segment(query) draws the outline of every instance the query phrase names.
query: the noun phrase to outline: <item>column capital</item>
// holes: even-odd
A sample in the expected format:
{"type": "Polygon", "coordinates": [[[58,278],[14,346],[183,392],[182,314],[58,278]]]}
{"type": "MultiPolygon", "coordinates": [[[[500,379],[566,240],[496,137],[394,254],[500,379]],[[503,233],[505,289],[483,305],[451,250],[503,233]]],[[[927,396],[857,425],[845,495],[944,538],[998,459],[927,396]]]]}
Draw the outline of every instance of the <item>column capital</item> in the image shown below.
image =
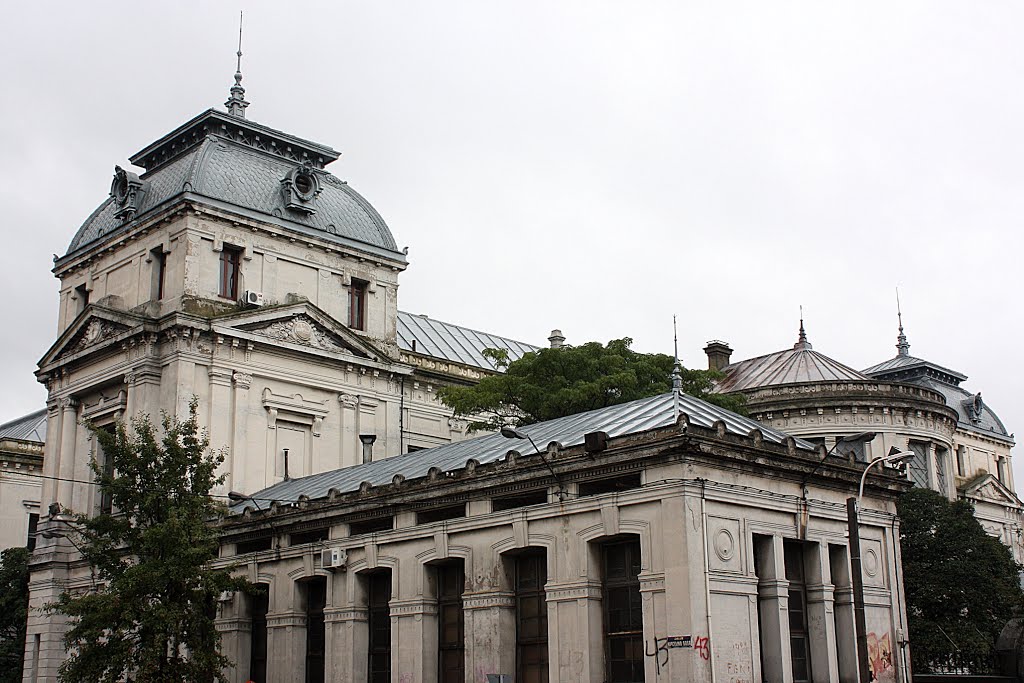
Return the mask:
{"type": "Polygon", "coordinates": [[[507,608],[511,609],[515,607],[515,593],[508,591],[486,591],[484,592],[468,592],[463,594],[463,608],[466,610],[476,609],[507,608]]]}

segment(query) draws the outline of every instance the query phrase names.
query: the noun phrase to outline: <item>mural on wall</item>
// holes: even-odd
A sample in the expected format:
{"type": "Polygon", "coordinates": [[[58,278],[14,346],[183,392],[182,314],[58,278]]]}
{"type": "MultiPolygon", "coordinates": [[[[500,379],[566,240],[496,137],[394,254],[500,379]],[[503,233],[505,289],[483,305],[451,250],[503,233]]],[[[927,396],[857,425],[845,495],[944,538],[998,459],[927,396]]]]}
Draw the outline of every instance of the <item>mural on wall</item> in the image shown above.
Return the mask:
{"type": "Polygon", "coordinates": [[[871,674],[871,681],[875,681],[887,683],[895,683],[895,671],[894,667],[890,633],[886,632],[880,636],[875,631],[867,634],[869,667],[871,674]]]}

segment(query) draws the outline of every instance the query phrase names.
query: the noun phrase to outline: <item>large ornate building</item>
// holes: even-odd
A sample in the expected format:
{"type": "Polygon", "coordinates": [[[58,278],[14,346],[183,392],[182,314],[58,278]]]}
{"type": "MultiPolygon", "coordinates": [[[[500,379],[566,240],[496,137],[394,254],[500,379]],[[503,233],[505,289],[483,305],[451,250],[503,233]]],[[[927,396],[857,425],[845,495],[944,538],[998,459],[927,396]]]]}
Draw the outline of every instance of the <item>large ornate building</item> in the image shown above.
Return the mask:
{"type": "MultiPolygon", "coordinates": [[[[88,482],[90,458],[104,464],[81,422],[102,426],[140,414],[182,413],[196,395],[213,445],[228,447],[224,493],[240,501],[223,524],[222,560],[268,588],[261,598],[225,594],[218,616],[235,681],[479,681],[504,674],[521,681],[847,681],[856,679],[853,594],[844,500],[856,491],[864,464],[841,459],[824,462],[814,444],[675,392],[531,427],[514,442],[496,434],[465,441],[465,422],[451,419],[435,397],[444,383],[472,382],[494,369],[480,351],[499,346],[515,358],[534,347],[398,311],[398,279],[409,263],[382,218],[358,193],[326,170],[337,151],[247,120],[239,73],[225,112],[207,110],[130,158],[145,173],[116,168],[109,196],[87,220],[53,268],[60,283],[60,335],[41,361],[37,377],[49,387],[40,540],[33,555],[25,682],[52,682],[65,655],[63,621],[41,609],[62,591],[88,590],[91,576],[68,537],[66,512],[103,512],[108,504],[88,482]]],[[[870,477],[861,515],[871,665],[878,680],[908,680],[894,498],[906,485],[888,473],[870,477]]]]}
{"type": "Polygon", "coordinates": [[[1011,462],[1013,437],[979,393],[972,393],[960,386],[967,376],[932,362],[909,355],[909,343],[900,318],[895,357],[859,372],[813,349],[801,324],[795,346],[778,352],[730,364],[731,349],[723,342],[710,342],[706,348],[710,366],[726,374],[718,388],[724,393],[737,392],[746,395],[749,414],[760,422],[821,445],[827,450],[863,461],[883,454],[894,446],[917,454],[909,463],[909,477],[915,485],[930,488],[953,500],[963,498],[973,502],[976,517],[986,530],[1012,548],[1016,560],[1024,564],[1024,506],[1015,493],[1011,462]],[[841,439],[868,432],[877,435],[867,441],[845,442],[841,439]]]}

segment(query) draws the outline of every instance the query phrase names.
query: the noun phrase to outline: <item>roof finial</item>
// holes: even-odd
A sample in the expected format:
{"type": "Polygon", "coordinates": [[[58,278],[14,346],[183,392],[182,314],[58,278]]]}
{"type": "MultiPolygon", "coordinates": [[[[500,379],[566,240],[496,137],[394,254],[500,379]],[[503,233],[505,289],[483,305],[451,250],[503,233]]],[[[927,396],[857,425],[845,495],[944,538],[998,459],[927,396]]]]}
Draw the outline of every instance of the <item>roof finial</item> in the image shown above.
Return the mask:
{"type": "Polygon", "coordinates": [[[673,319],[674,355],[674,362],[672,374],[672,387],[673,397],[674,419],[677,424],[681,413],[679,401],[679,395],[682,388],[682,383],[681,366],[678,354],[678,341],[676,316],[674,313],[673,319]]]}
{"type": "Polygon", "coordinates": [[[240,10],[239,33],[239,39],[237,55],[237,63],[236,72],[234,76],[235,83],[230,89],[230,95],[225,105],[231,115],[245,118],[244,110],[250,104],[244,98],[245,89],[241,86],[242,76],[241,70],[242,44],[242,13],[240,10]]]}
{"type": "Polygon", "coordinates": [[[899,356],[909,356],[909,351],[910,345],[904,332],[899,296],[898,288],[897,286],[896,293],[899,327],[898,342],[896,346],[899,356]]]}
{"type": "Polygon", "coordinates": [[[802,305],[800,305],[800,322],[798,340],[793,349],[801,350],[799,349],[811,349],[812,345],[808,341],[804,326],[802,305]]]}

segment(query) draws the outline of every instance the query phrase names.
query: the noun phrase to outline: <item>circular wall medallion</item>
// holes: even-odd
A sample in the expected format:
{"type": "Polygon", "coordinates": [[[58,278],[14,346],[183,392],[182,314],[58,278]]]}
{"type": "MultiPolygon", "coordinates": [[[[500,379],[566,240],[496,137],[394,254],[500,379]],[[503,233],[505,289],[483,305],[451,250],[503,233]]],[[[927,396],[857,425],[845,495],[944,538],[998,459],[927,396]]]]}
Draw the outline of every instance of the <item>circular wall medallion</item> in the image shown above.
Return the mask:
{"type": "Polygon", "coordinates": [[[714,548],[717,555],[722,561],[729,561],[735,556],[735,541],[730,531],[723,528],[716,533],[714,539],[714,548]]]}
{"type": "Polygon", "coordinates": [[[311,339],[313,332],[312,326],[307,322],[303,320],[299,320],[294,323],[293,332],[296,338],[302,341],[308,341],[311,339]]]}
{"type": "Polygon", "coordinates": [[[877,575],[879,568],[879,560],[878,556],[874,550],[870,549],[866,551],[863,564],[865,573],[869,576],[873,577],[877,575]]]}

